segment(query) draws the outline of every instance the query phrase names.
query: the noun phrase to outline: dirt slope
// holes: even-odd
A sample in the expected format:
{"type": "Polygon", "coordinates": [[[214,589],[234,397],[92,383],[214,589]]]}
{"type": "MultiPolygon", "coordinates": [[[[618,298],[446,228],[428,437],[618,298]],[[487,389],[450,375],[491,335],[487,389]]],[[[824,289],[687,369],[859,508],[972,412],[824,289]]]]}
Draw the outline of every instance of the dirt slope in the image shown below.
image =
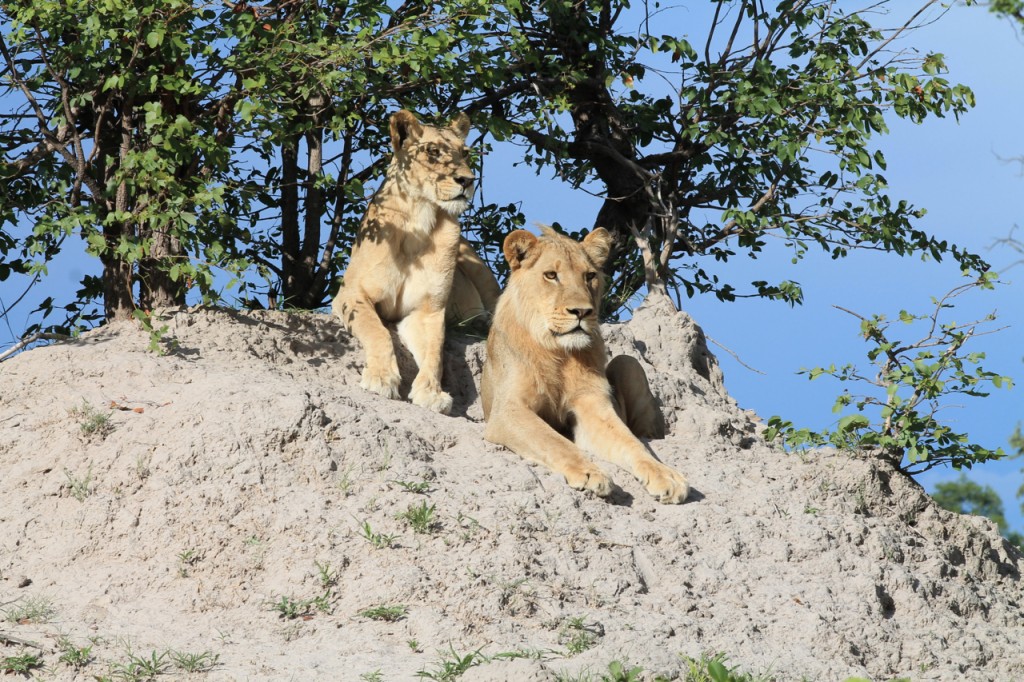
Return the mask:
{"type": "Polygon", "coordinates": [[[0,605],[0,659],[23,651],[5,637],[39,643],[46,667],[34,673],[42,679],[81,679],[127,672],[133,659],[163,652],[216,654],[218,665],[195,680],[358,680],[379,669],[383,680],[408,680],[479,651],[463,680],[554,680],[558,674],[602,673],[615,658],[672,679],[686,671],[685,657],[725,651],[731,664],[781,680],[840,680],[853,674],[879,680],[1024,680],[1024,619],[1020,556],[1007,549],[991,523],[943,512],[914,484],[879,462],[824,451],[800,458],[769,448],[757,437],[756,420],[734,404],[698,329],[686,315],[653,306],[641,309],[629,324],[607,326],[611,350],[641,357],[664,406],[671,434],[651,446],[660,457],[689,475],[694,491],[687,505],[658,506],[627,473],[608,467],[620,488],[609,502],[573,492],[556,476],[483,441],[477,387],[485,346],[470,339],[448,339],[445,380],[456,401],[455,416],[445,417],[359,389],[359,347],[328,316],[193,310],[168,314],[167,355],[148,352],[149,336],[130,323],[102,328],[77,341],[36,349],[0,364],[0,605]],[[61,635],[80,647],[92,643],[92,662],[78,670],[58,661],[61,635]],[[433,525],[418,534],[397,513],[433,505],[433,525]],[[359,614],[378,605],[406,607],[405,616],[390,622],[359,614]],[[82,433],[91,409],[99,412],[92,435],[82,433]]]}

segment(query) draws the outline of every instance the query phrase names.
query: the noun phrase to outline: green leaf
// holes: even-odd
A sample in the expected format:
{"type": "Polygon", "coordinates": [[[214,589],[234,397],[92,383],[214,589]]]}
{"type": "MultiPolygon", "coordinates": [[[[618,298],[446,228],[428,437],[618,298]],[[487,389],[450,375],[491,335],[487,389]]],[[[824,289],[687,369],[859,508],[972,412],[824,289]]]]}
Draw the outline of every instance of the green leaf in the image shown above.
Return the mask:
{"type": "Polygon", "coordinates": [[[731,676],[724,664],[717,660],[713,660],[708,663],[707,669],[708,674],[714,682],[730,682],[730,678],[731,676]]]}
{"type": "Polygon", "coordinates": [[[858,414],[853,415],[849,415],[840,419],[838,423],[838,431],[846,433],[860,429],[866,428],[870,425],[870,421],[866,416],[858,414]]]}

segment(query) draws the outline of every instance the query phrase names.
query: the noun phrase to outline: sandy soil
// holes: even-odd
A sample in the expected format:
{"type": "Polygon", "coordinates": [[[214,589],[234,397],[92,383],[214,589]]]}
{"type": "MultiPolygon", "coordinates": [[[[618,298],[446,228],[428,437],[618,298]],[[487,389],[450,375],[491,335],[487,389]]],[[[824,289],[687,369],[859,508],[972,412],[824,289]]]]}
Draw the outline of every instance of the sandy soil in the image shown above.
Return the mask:
{"type": "MultiPolygon", "coordinates": [[[[445,417],[359,389],[359,346],[327,316],[200,309],[167,313],[163,356],[147,350],[149,336],[133,324],[110,325],[71,342],[30,350],[0,365],[0,658],[27,652],[42,656],[38,679],[130,679],[153,656],[167,675],[207,680],[361,680],[410,680],[475,654],[462,680],[599,679],[613,659],[644,668],[646,678],[681,679],[688,657],[725,652],[730,665],[777,680],[909,677],[918,680],[1024,680],[1023,563],[986,520],[945,513],[916,485],[883,462],[824,451],[796,457],[765,445],[756,418],[729,398],[716,361],[689,316],[649,305],[626,324],[605,326],[610,348],[642,359],[666,414],[670,435],[649,445],[660,458],[688,474],[694,489],[687,505],[659,506],[627,472],[607,466],[619,487],[608,501],[568,489],[559,477],[483,440],[478,385],[485,345],[471,338],[448,339],[445,383],[456,399],[455,414],[445,417]],[[89,664],[77,669],[59,660],[69,645],[91,648],[89,664]],[[217,661],[208,672],[185,674],[189,654],[217,661]],[[418,533],[406,517],[433,512],[418,533]]],[[[407,384],[414,370],[404,358],[407,384]]]]}

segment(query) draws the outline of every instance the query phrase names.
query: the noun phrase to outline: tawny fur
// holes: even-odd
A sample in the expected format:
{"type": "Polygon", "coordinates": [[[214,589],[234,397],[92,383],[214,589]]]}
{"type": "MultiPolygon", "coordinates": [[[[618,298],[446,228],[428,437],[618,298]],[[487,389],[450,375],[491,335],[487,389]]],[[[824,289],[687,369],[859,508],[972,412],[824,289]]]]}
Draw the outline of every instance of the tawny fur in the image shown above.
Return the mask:
{"type": "Polygon", "coordinates": [[[487,343],[488,356],[483,373],[481,394],[486,421],[485,438],[564,475],[570,486],[606,497],[612,490],[612,480],[583,454],[586,450],[633,473],[661,503],[682,503],[690,490],[683,475],[655,459],[622,419],[629,419],[638,432],[651,437],[664,430],[642,369],[634,359],[614,359],[611,365],[612,377],[621,382],[613,393],[622,404],[620,418],[606,371],[606,352],[597,317],[602,288],[600,269],[608,255],[611,239],[606,230],[598,227],[579,243],[545,228],[540,239],[521,229],[510,234],[502,246],[512,272],[498,304],[487,343]]]}
{"type": "Polygon", "coordinates": [[[475,178],[468,164],[468,151],[465,142],[470,120],[462,113],[446,129],[421,125],[409,111],[398,111],[390,118],[390,132],[394,154],[383,186],[372,198],[357,235],[343,283],[332,304],[332,310],[359,340],[367,357],[361,383],[362,387],[390,398],[399,398],[400,378],[395,351],[386,322],[397,323],[399,336],[415,359],[419,370],[408,395],[413,403],[445,414],[451,409],[452,399],[441,387],[442,357],[446,309],[453,307],[448,319],[455,321],[493,312],[499,288],[492,274],[461,236],[457,217],[466,209],[473,194],[475,178]],[[454,278],[460,278],[459,296],[451,298],[454,278]]]}

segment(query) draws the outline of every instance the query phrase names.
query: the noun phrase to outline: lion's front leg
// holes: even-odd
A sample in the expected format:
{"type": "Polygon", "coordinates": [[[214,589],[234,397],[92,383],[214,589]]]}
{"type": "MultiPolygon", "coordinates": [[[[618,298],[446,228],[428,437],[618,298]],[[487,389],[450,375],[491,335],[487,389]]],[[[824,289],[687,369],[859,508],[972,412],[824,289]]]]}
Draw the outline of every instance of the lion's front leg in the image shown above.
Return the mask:
{"type": "Polygon", "coordinates": [[[627,469],[642,482],[649,493],[661,502],[675,504],[684,502],[689,492],[688,482],[682,474],[654,458],[617,415],[610,397],[605,393],[598,392],[581,396],[575,400],[572,409],[576,418],[575,441],[580,447],[593,453],[599,457],[627,469]]]}
{"type": "Polygon", "coordinates": [[[484,433],[485,440],[507,447],[523,458],[542,464],[553,471],[562,474],[570,486],[579,490],[588,490],[599,496],[608,496],[612,490],[612,481],[600,468],[586,458],[577,446],[558,433],[535,413],[525,406],[517,404],[504,404],[493,408],[484,433]]]}
{"type": "Polygon", "coordinates": [[[359,341],[364,350],[366,361],[361,382],[362,388],[392,399],[399,399],[399,388],[401,380],[391,335],[381,320],[372,302],[361,292],[349,292],[343,287],[332,302],[332,311],[359,341]]]}
{"type": "Polygon", "coordinates": [[[420,308],[412,312],[399,323],[398,330],[400,338],[413,355],[419,369],[410,392],[410,400],[415,404],[446,415],[452,407],[452,397],[442,390],[441,382],[445,311],[420,308]]]}

